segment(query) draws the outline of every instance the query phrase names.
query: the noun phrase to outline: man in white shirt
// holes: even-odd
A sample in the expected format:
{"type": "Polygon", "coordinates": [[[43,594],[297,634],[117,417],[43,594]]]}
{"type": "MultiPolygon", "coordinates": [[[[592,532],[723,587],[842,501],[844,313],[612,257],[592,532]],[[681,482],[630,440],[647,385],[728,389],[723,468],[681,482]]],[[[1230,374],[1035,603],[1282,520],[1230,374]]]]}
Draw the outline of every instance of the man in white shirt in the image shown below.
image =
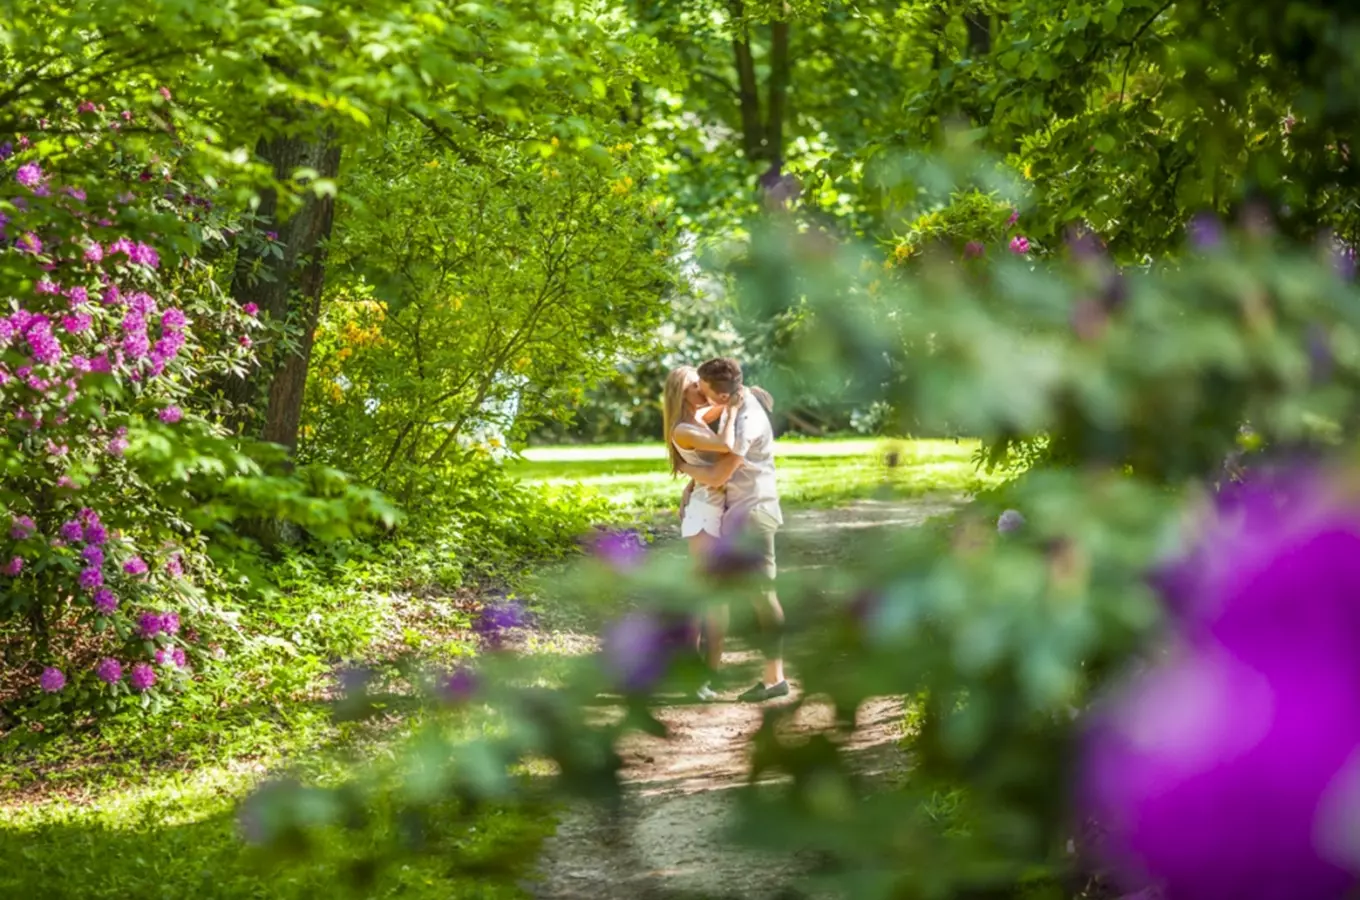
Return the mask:
{"type": "Polygon", "coordinates": [[[773,587],[776,575],[775,534],[783,522],[778,493],[774,457],[774,433],[768,416],[769,396],[763,390],[744,388],[740,364],[728,357],[707,361],[698,368],[701,388],[711,403],[730,407],[723,415],[736,415],[733,452],[745,459],[726,483],[726,506],[721,526],[722,542],[729,546],[740,540],[752,542],[762,552],[764,573],[770,582],[754,600],[755,610],[766,639],[762,648],[765,658],[763,681],[740,696],[742,701],[757,702],[788,695],[789,687],[783,672],[782,647],[783,611],[773,587]]]}

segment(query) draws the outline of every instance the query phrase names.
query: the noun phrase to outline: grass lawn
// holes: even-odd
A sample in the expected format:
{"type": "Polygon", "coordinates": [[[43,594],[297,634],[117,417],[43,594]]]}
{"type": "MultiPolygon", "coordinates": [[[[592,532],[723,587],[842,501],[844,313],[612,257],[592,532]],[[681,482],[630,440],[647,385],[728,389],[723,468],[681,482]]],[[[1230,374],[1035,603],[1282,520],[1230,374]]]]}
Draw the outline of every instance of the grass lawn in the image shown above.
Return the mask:
{"type": "MultiPolygon", "coordinates": [[[[903,498],[922,495],[966,493],[990,483],[990,479],[976,471],[971,460],[977,441],[931,440],[824,440],[781,438],[775,443],[782,500],[789,506],[831,506],[870,496],[903,498]]],[[[512,467],[526,481],[551,487],[578,484],[598,491],[620,507],[653,513],[674,508],[684,483],[669,475],[664,444],[659,444],[546,447],[529,448],[512,467]]]]}

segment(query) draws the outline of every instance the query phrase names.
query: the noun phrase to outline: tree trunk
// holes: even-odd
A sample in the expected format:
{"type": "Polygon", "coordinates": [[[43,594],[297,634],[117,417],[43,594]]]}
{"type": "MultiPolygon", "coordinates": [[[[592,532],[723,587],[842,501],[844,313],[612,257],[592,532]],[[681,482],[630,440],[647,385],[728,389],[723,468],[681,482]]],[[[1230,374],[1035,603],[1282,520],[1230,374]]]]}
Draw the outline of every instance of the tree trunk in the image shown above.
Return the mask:
{"type": "Polygon", "coordinates": [[[975,8],[964,12],[964,19],[967,32],[968,50],[970,57],[975,59],[990,53],[992,40],[992,29],[991,16],[982,10],[975,8]]]}
{"type": "MultiPolygon", "coordinates": [[[[324,244],[331,232],[334,215],[334,199],[307,192],[301,205],[285,222],[278,223],[278,193],[269,189],[263,193],[257,212],[261,229],[274,229],[276,237],[266,243],[279,243],[284,251],[278,259],[265,252],[242,252],[232,283],[232,294],[239,303],[256,302],[263,318],[290,322],[296,347],[273,359],[252,378],[232,379],[223,392],[239,408],[233,422],[239,430],[253,430],[263,393],[264,415],[258,433],[266,440],[296,449],[307,370],[319,313],[324,277],[324,244]]],[[[272,165],[277,179],[288,180],[298,168],[311,168],[323,178],[336,178],[342,152],[328,133],[316,139],[284,137],[260,141],[257,155],[272,165]]]]}
{"type": "Polygon", "coordinates": [[[767,121],[765,132],[765,158],[777,163],[782,162],[783,128],[790,75],[789,44],[790,24],[786,21],[771,23],[771,36],[770,78],[768,86],[767,121]]]}
{"type": "Polygon", "coordinates": [[[761,159],[764,140],[764,131],[760,109],[759,91],[751,48],[749,27],[745,19],[745,12],[742,0],[731,0],[730,9],[732,19],[734,60],[738,78],[738,100],[742,126],[743,148],[748,160],[761,159]]]}

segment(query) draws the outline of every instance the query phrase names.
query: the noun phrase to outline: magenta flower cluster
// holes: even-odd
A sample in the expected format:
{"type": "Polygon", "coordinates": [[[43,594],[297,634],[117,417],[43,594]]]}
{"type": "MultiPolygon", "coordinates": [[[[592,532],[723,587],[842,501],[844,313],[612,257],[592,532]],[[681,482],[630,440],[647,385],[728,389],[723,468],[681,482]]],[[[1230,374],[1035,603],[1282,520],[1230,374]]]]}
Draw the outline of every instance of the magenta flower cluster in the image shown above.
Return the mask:
{"type": "MultiPolygon", "coordinates": [[[[0,194],[10,205],[0,217],[0,253],[21,276],[11,279],[0,321],[0,427],[15,445],[32,448],[24,474],[34,482],[35,507],[9,517],[9,545],[0,544],[0,575],[31,580],[52,596],[83,595],[97,617],[129,616],[137,606],[119,599],[143,601],[160,585],[129,535],[108,529],[95,508],[127,496],[126,485],[140,477],[122,461],[131,444],[127,426],[153,416],[172,425],[191,415],[170,401],[198,371],[187,367],[197,339],[225,328],[228,348],[238,361],[244,357],[235,340],[252,327],[255,311],[224,304],[208,312],[183,284],[172,291],[169,271],[151,237],[123,232],[123,223],[147,220],[141,207],[173,201],[171,159],[159,158],[131,190],[102,193],[91,179],[65,185],[56,170],[37,157],[37,144],[22,135],[0,147],[0,194]],[[111,379],[125,386],[120,398],[98,389],[111,379]]],[[[82,101],[63,120],[100,136],[85,147],[98,156],[89,172],[107,171],[107,137],[93,129],[134,121],[133,112],[82,101]]],[[[158,682],[153,666],[113,650],[93,667],[93,677],[111,686],[126,678],[133,691],[150,691],[158,682]]],[[[188,663],[183,647],[168,645],[181,628],[179,614],[166,611],[141,614],[137,631],[167,644],[156,651],[156,663],[182,668],[188,663]]],[[[38,687],[49,694],[65,689],[68,669],[55,665],[43,669],[38,687]]],[[[183,195],[179,216],[197,219],[213,206],[208,200],[183,195]]],[[[171,546],[162,568],[168,576],[183,577],[185,560],[171,546]]],[[[61,164],[65,172],[79,163],[79,148],[61,164]]]]}
{"type": "Polygon", "coordinates": [[[1360,503],[1338,502],[1345,488],[1326,479],[1309,477],[1273,484],[1254,483],[1224,501],[1224,508],[1195,553],[1157,578],[1175,614],[1175,643],[1164,657],[1126,682],[1093,717],[1085,741],[1080,780],[1083,813],[1105,833],[1101,854],[1125,890],[1160,889],[1167,900],[1339,900],[1360,888],[1360,856],[1353,836],[1360,831],[1360,674],[1360,503]]]}

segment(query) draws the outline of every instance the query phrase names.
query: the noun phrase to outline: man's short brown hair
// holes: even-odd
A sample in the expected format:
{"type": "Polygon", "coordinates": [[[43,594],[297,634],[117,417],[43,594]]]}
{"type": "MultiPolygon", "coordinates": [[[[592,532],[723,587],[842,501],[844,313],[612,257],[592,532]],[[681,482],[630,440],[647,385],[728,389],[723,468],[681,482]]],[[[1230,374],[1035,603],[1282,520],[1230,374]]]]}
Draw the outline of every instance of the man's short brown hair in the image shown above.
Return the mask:
{"type": "Polygon", "coordinates": [[[731,393],[741,388],[743,381],[742,369],[738,361],[731,358],[716,358],[707,361],[698,367],[697,372],[701,380],[708,383],[713,389],[723,393],[731,393]]]}

